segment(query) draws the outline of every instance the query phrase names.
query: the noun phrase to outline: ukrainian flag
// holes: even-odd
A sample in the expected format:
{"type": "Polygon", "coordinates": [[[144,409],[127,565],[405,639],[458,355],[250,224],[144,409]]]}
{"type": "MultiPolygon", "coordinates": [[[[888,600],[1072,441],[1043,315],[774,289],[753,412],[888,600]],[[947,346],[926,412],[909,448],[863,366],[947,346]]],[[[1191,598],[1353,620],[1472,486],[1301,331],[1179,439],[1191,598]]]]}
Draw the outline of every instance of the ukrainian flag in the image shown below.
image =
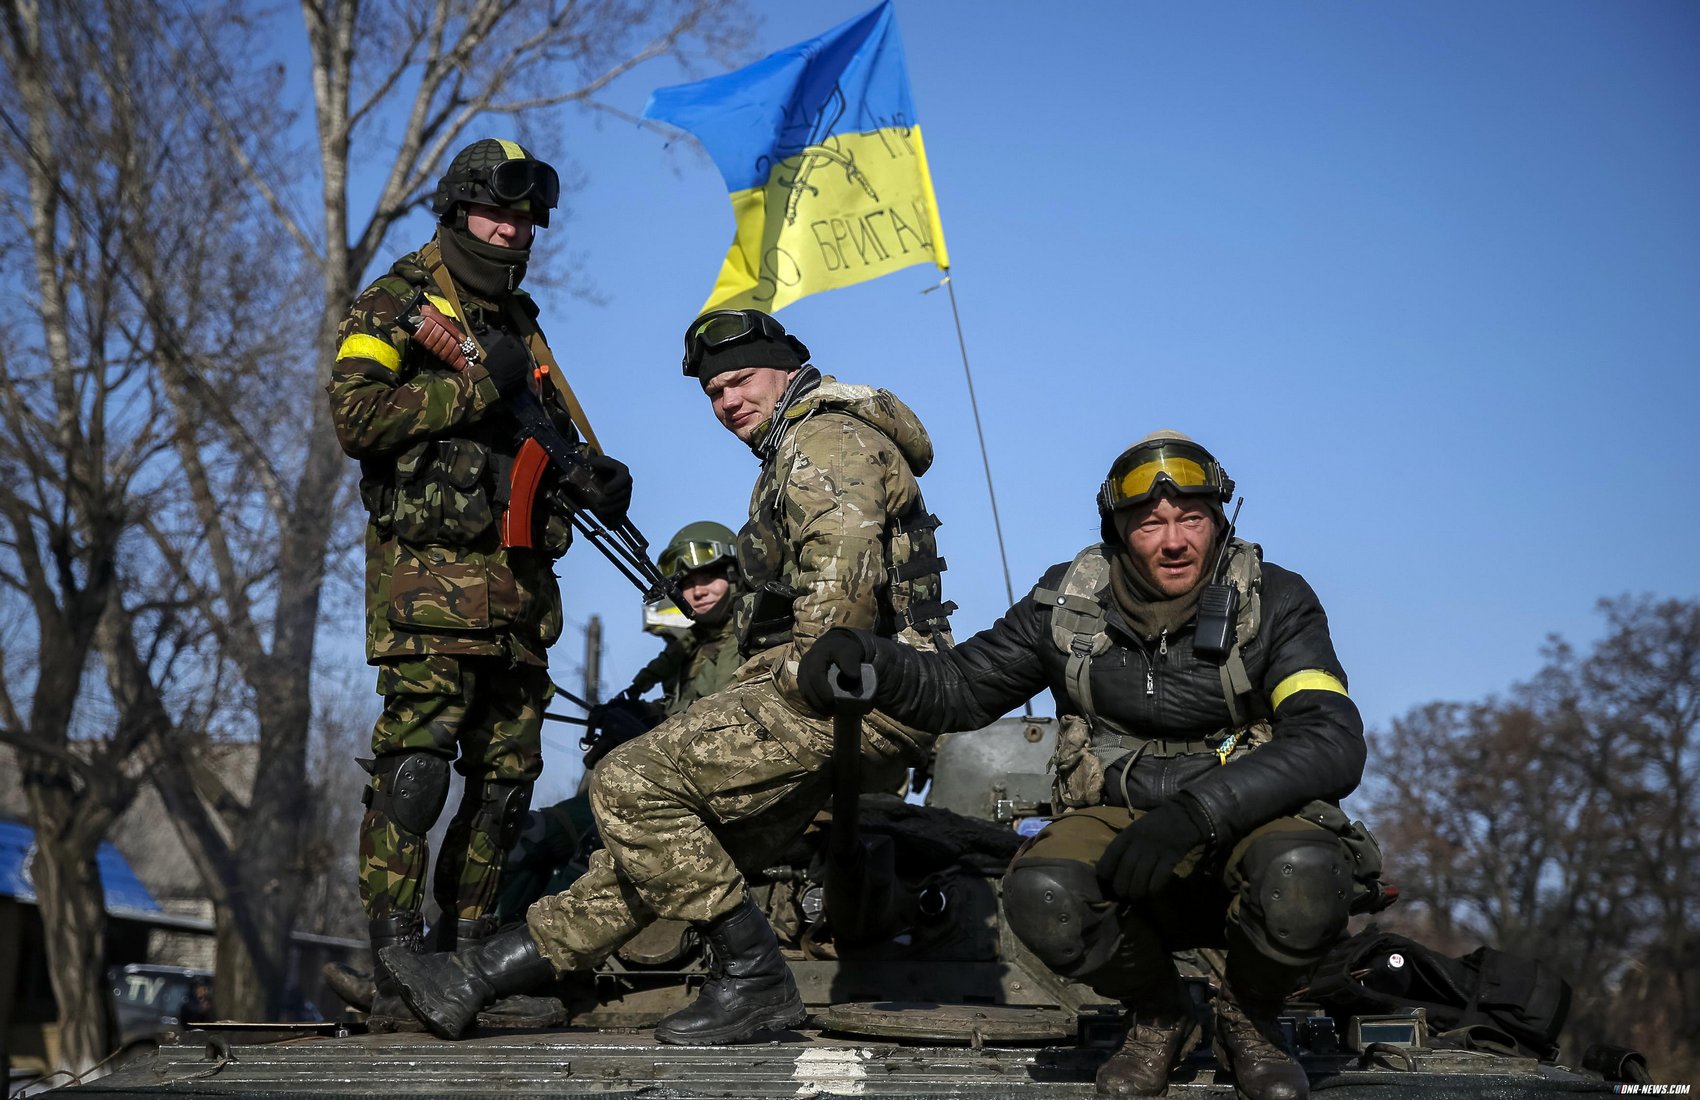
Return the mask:
{"type": "Polygon", "coordinates": [[[736,220],[737,234],[704,309],[754,307],[772,312],[807,295],[860,282],[921,262],[948,268],[945,245],[891,0],[865,14],[735,72],[707,80],[656,90],[642,114],[692,132],[707,149],[727,182],[736,220]]]}

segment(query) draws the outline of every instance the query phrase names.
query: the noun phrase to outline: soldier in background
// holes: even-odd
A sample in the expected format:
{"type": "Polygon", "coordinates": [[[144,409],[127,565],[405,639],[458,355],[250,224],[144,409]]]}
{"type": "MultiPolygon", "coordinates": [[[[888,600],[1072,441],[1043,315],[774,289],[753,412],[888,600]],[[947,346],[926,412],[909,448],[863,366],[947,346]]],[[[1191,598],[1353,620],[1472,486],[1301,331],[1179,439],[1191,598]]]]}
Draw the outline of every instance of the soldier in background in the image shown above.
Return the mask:
{"type": "MultiPolygon", "coordinates": [[[[553,363],[531,299],[521,290],[536,227],[547,226],[560,189],[555,171],[514,142],[486,138],[461,149],[440,181],[431,204],[440,224],[430,243],[403,258],[359,295],[342,326],[328,394],[340,443],[361,465],[360,493],[370,515],[367,530],[367,659],[377,667],[384,709],[373,730],[367,808],[360,830],[360,893],[376,957],[384,947],[420,948],[423,883],[428,861],[426,836],[446,803],[451,761],[465,778],[465,796],[451,821],[435,873],[434,892],[442,910],[438,946],[470,949],[486,937],[502,865],[541,769],[540,728],[549,685],[547,651],[562,629],[561,598],[551,565],[571,541],[561,483],[548,486],[531,551],[504,547],[499,519],[519,438],[503,400],[536,383],[539,367],[553,363]]],[[[586,457],[596,483],[570,500],[612,521],[624,518],[632,484],[623,464],[590,451],[586,457]]],[[[374,1030],[416,1026],[379,961],[370,1023],[374,1030]]],[[[509,1003],[522,1024],[559,1020],[559,1005],[509,1003]]],[[[558,388],[548,387],[541,399],[567,434],[575,428],[558,388]]]]}
{"type": "Polygon", "coordinates": [[[695,617],[684,630],[664,629],[665,648],[639,671],[629,686],[616,697],[591,712],[593,735],[584,758],[585,772],[580,794],[529,814],[504,870],[498,912],[501,925],[523,919],[525,910],[540,897],[565,891],[587,868],[590,854],[601,845],[589,805],[588,789],[593,769],[611,750],[728,685],[741,662],[731,612],[742,587],[736,563],[735,535],[728,527],[711,521],[700,521],[681,528],[660,554],[658,567],[679,586],[695,617]],[[659,685],[663,693],[660,701],[645,701],[642,697],[659,685]]]}
{"type": "Polygon", "coordinates": [[[799,686],[815,708],[830,706],[829,668],[858,678],[861,663],[872,662],[878,680],[874,703],[898,720],[941,732],[979,728],[1048,687],[1059,704],[1056,799],[1063,811],[1017,856],[1003,882],[1003,904],[1012,930],[1053,970],[1127,1006],[1128,1038],[1097,1073],[1101,1096],[1160,1096],[1194,1029],[1171,952],[1185,948],[1226,948],[1225,977],[1217,1005],[1218,1054],[1251,1100],[1299,1100],[1309,1092],[1305,1072],[1285,1051],[1278,1015],[1285,998],[1344,932],[1351,906],[1379,901],[1380,857],[1372,838],[1337,805],[1361,780],[1366,754],[1361,717],[1349,696],[1320,602],[1303,577],[1261,559],[1260,547],[1235,539],[1222,510],[1234,487],[1212,454],[1180,433],[1158,431],[1118,456],[1099,492],[1101,540],[1052,570],[993,626],[945,653],[922,653],[859,629],[827,633],[804,657],[799,686]]]}
{"type": "MultiPolygon", "coordinates": [[[[931,443],[916,416],[890,392],[840,383],[808,366],[809,350],[771,317],[755,309],[705,313],[686,330],[685,373],[700,382],[720,423],[750,447],[763,464],[737,551],[747,591],[734,612],[741,649],[748,657],[732,685],[612,752],[593,772],[591,800],[605,847],[571,889],[533,904],[524,927],[495,937],[471,954],[422,956],[386,951],[408,1003],[438,1036],[460,1038],[484,1003],[564,973],[590,970],[655,917],[690,921],[713,948],[715,968],[695,1002],[660,1022],[655,1037],[669,1043],[743,1043],[762,1030],[799,1026],[807,1012],[769,922],[748,895],[740,867],[765,867],[810,821],[830,796],[831,722],[796,691],[799,662],[820,634],[834,625],[864,627],[899,644],[929,650],[950,639],[933,533],[939,522],[927,512],[916,480],[932,463],[931,443]]],[[[872,762],[920,762],[931,737],[875,713],[864,725],[863,754],[872,762]]]]}

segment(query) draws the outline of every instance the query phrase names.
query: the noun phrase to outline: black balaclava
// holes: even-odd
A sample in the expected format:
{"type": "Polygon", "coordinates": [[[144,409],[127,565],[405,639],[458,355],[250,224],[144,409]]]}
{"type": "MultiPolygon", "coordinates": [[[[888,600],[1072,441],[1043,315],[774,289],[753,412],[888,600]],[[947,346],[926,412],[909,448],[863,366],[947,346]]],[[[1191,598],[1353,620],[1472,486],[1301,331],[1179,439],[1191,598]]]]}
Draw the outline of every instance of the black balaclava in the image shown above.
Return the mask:
{"type": "Polygon", "coordinates": [[[517,249],[489,243],[476,238],[463,226],[444,224],[439,229],[438,237],[444,262],[455,281],[469,290],[475,295],[488,301],[499,302],[516,290],[525,275],[531,247],[517,249]]]}

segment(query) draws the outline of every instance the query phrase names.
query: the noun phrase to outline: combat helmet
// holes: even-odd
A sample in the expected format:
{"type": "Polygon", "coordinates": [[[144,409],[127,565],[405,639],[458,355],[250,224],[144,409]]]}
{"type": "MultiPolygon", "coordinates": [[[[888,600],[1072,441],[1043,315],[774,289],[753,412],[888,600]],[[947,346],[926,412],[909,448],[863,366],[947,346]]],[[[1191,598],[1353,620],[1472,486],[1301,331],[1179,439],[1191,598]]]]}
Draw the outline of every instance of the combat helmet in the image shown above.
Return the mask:
{"type": "Polygon", "coordinates": [[[538,159],[516,142],[488,137],[471,143],[456,154],[436,186],[431,205],[433,212],[444,225],[464,225],[465,204],[478,204],[525,213],[537,227],[549,226],[549,211],[558,205],[560,189],[558,173],[550,164],[538,159]]]}
{"type": "Polygon", "coordinates": [[[735,569],[736,555],[736,536],[727,526],[711,521],[699,521],[686,525],[677,532],[660,554],[658,564],[662,572],[670,578],[676,579],[691,571],[724,563],[735,569]]]}
{"type": "Polygon", "coordinates": [[[1223,504],[1233,497],[1234,483],[1213,455],[1184,433],[1166,429],[1148,434],[1121,453],[1114,461],[1096,496],[1104,542],[1119,542],[1112,519],[1114,513],[1146,503],[1154,497],[1166,493],[1195,498],[1200,497],[1220,516],[1223,504]]]}

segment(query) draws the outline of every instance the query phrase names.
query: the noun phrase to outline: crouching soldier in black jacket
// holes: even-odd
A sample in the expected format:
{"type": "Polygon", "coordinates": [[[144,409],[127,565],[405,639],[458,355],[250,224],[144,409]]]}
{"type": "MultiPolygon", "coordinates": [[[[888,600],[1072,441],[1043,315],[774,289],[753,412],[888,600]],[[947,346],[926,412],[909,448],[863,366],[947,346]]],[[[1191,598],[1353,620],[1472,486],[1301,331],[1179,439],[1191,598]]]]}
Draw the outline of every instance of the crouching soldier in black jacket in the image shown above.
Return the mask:
{"type": "Polygon", "coordinates": [[[1336,805],[1359,784],[1366,756],[1361,717],[1350,699],[1319,600],[1301,576],[1261,560],[1259,547],[1234,538],[1222,510],[1234,487],[1209,452],[1177,432],[1157,432],[1118,457],[1099,495],[1103,540],[1054,568],[996,624],[955,648],[927,654],[859,630],[834,629],[803,657],[799,685],[815,707],[831,709],[830,667],[850,686],[867,660],[878,677],[875,706],[898,721],[932,731],[980,728],[1048,686],[1058,704],[1057,800],[1066,809],[1017,857],[1004,881],[1004,905],[1012,929],[1049,967],[1125,1004],[1130,1016],[1128,1039],[1097,1074],[1098,1092],[1108,1096],[1160,1096],[1193,1031],[1171,951],[1196,947],[1226,948],[1226,975],[1218,1006],[1218,1052],[1252,1100],[1291,1100],[1308,1094],[1306,1074],[1283,1048],[1277,1017],[1283,1001],[1344,931],[1353,901],[1378,896],[1380,860],[1372,839],[1336,805]]]}

